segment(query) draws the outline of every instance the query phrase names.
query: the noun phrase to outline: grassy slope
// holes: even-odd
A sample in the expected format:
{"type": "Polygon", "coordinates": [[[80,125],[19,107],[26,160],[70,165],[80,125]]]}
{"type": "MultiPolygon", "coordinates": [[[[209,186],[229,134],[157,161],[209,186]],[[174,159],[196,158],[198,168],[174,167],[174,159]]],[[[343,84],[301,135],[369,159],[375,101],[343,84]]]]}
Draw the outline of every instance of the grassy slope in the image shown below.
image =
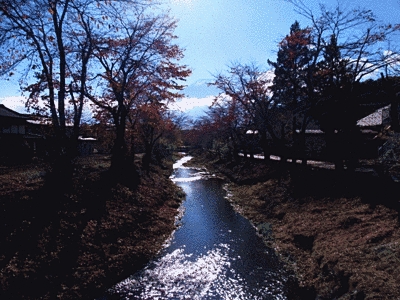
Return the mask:
{"type": "Polygon", "coordinates": [[[107,172],[110,162],[108,157],[95,156],[78,160],[75,168],[72,191],[61,194],[44,188],[44,179],[48,166],[42,163],[13,167],[0,167],[0,218],[3,222],[0,233],[0,299],[86,299],[101,295],[108,288],[140,268],[161,249],[163,244],[174,228],[174,219],[183,196],[179,189],[168,179],[172,168],[153,168],[148,175],[144,175],[136,192],[122,185],[111,186],[107,177],[107,172]]]}
{"type": "Polygon", "coordinates": [[[315,299],[318,294],[323,299],[400,299],[400,237],[398,203],[399,188],[386,182],[365,174],[339,175],[335,171],[307,169],[289,166],[282,168],[277,164],[267,165],[259,161],[250,161],[228,164],[203,158],[193,160],[192,164],[204,164],[230,179],[230,191],[233,195],[232,200],[234,206],[256,226],[268,223],[272,224],[273,234],[265,233],[265,239],[268,245],[274,247],[287,266],[296,273],[300,287],[293,292],[301,299],[315,299]]]}

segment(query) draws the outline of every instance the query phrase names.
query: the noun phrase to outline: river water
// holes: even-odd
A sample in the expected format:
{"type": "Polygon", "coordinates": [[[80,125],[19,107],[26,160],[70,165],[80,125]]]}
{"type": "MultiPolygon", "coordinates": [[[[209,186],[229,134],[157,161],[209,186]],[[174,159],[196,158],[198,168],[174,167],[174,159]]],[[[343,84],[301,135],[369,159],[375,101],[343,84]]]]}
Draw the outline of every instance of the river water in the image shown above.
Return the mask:
{"type": "Polygon", "coordinates": [[[145,268],[113,287],[109,292],[112,298],[125,299],[286,299],[286,277],[278,260],[272,251],[264,245],[262,241],[256,234],[255,230],[247,220],[234,211],[228,200],[221,180],[193,169],[181,165],[191,158],[187,156],[183,158],[174,165],[175,169],[171,179],[186,192],[186,199],[182,205],[183,212],[179,227],[172,236],[169,244],[154,261],[150,262],[145,268]]]}

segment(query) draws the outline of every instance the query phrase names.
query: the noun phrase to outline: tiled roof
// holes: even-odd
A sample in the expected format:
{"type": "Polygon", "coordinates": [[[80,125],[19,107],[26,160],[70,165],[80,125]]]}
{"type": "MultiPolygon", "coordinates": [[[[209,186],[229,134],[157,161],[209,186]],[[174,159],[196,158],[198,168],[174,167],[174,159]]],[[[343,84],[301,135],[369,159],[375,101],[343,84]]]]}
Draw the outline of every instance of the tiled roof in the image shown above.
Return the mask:
{"type": "Polygon", "coordinates": [[[14,111],[8,108],[2,104],[0,104],[0,117],[4,117],[21,118],[25,119],[28,118],[24,115],[14,111]]]}
{"type": "Polygon", "coordinates": [[[384,120],[383,119],[383,111],[389,109],[389,106],[385,106],[377,110],[373,113],[357,121],[357,125],[362,127],[377,126],[382,125],[384,120]]]}
{"type": "Polygon", "coordinates": [[[78,140],[83,141],[97,141],[97,139],[92,137],[89,137],[85,138],[81,136],[80,137],[79,135],[78,140]]]}
{"type": "MultiPolygon", "coordinates": [[[[41,118],[37,119],[27,120],[27,123],[35,125],[42,125],[51,126],[53,123],[51,119],[49,118],[41,118]]],[[[74,124],[71,122],[66,122],[66,127],[73,127],[74,124]]]]}

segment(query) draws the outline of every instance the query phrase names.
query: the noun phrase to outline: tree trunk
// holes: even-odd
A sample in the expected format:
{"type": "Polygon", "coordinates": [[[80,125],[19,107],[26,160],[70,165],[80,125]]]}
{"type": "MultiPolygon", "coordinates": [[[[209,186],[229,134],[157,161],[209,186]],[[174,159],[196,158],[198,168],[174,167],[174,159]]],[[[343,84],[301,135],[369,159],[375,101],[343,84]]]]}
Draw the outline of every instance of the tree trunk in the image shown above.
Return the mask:
{"type": "Polygon", "coordinates": [[[295,116],[293,116],[292,125],[293,146],[292,153],[292,163],[295,164],[296,164],[296,159],[298,154],[299,142],[298,138],[299,138],[296,131],[297,121],[295,116]]]}
{"type": "Polygon", "coordinates": [[[114,123],[116,127],[116,136],[113,147],[111,161],[111,168],[113,171],[117,171],[123,168],[125,162],[126,154],[125,134],[126,124],[126,111],[125,107],[121,107],[114,117],[114,123]]]}
{"type": "Polygon", "coordinates": [[[149,143],[145,143],[145,153],[142,160],[143,165],[143,169],[147,171],[149,171],[150,167],[151,160],[152,154],[152,148],[153,148],[151,144],[149,143]]]}
{"type": "Polygon", "coordinates": [[[391,104],[390,113],[391,123],[391,127],[393,131],[398,132],[400,131],[399,119],[398,108],[398,104],[397,97],[394,93],[394,95],[391,95],[391,104]]]}
{"type": "Polygon", "coordinates": [[[279,142],[280,148],[279,146],[280,150],[281,163],[284,164],[287,162],[287,157],[288,155],[285,143],[285,125],[283,124],[281,124],[281,136],[279,142]]]}
{"type": "Polygon", "coordinates": [[[300,155],[302,163],[302,165],[307,165],[306,145],[306,135],[304,130],[302,130],[299,136],[299,150],[301,154],[300,155]]]}
{"type": "Polygon", "coordinates": [[[260,143],[262,150],[263,150],[264,158],[265,161],[269,161],[270,159],[271,151],[270,153],[270,148],[268,144],[267,137],[266,139],[265,133],[259,133],[261,134],[260,143]]]}
{"type": "Polygon", "coordinates": [[[354,171],[357,166],[359,162],[360,151],[359,150],[359,146],[361,143],[361,139],[360,134],[361,134],[356,126],[354,124],[354,127],[350,129],[347,133],[345,137],[346,140],[344,144],[347,144],[346,163],[346,167],[348,171],[354,171]]]}
{"type": "Polygon", "coordinates": [[[301,130],[300,139],[300,147],[302,162],[302,166],[307,165],[307,161],[306,144],[306,129],[308,121],[306,116],[304,116],[301,130]]]}
{"type": "Polygon", "coordinates": [[[340,144],[339,133],[334,133],[336,132],[332,129],[333,130],[327,130],[326,135],[326,144],[328,151],[330,159],[332,160],[335,166],[335,170],[339,171],[343,171],[344,170],[344,166],[342,154],[342,145],[340,144]]]}
{"type": "Polygon", "coordinates": [[[234,142],[233,149],[233,157],[234,161],[238,161],[239,157],[239,150],[236,144],[234,142]]]}

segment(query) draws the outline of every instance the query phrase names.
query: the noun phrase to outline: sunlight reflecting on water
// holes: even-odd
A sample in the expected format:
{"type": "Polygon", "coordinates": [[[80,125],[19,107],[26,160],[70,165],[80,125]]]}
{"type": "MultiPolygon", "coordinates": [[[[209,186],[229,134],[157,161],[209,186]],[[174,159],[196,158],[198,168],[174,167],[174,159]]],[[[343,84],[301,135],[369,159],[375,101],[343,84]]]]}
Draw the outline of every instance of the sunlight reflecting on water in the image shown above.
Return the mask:
{"type": "Polygon", "coordinates": [[[173,169],[184,168],[183,164],[184,164],[193,158],[192,156],[186,156],[182,158],[175,163],[173,165],[173,169]]]}
{"type": "Polygon", "coordinates": [[[192,157],[184,157],[174,165],[175,170],[171,179],[181,187],[186,194],[186,198],[181,208],[182,216],[179,222],[179,227],[171,237],[166,248],[142,270],[116,285],[109,292],[112,298],[107,296],[103,299],[247,299],[286,299],[286,284],[287,278],[272,250],[266,248],[263,242],[257,235],[250,223],[235,211],[226,199],[227,194],[223,187],[223,181],[210,174],[203,169],[198,169],[181,166],[192,157]]]}
{"type": "Polygon", "coordinates": [[[198,173],[190,174],[190,177],[177,177],[171,176],[170,179],[174,182],[178,183],[179,182],[189,182],[196,181],[202,179],[207,179],[209,176],[210,175],[206,172],[196,172],[198,173]]]}
{"type": "Polygon", "coordinates": [[[208,251],[204,254],[193,258],[193,254],[185,254],[183,248],[177,249],[171,253],[167,254],[153,263],[140,273],[125,280],[114,287],[113,292],[119,294],[126,299],[269,299],[286,299],[276,292],[278,282],[270,281],[270,283],[263,282],[258,290],[253,291],[249,290],[248,285],[244,279],[231,268],[231,263],[232,259],[240,259],[240,257],[233,258],[229,251],[229,245],[225,244],[219,244],[213,249],[208,251]],[[275,294],[273,298],[270,297],[275,294]]]}

